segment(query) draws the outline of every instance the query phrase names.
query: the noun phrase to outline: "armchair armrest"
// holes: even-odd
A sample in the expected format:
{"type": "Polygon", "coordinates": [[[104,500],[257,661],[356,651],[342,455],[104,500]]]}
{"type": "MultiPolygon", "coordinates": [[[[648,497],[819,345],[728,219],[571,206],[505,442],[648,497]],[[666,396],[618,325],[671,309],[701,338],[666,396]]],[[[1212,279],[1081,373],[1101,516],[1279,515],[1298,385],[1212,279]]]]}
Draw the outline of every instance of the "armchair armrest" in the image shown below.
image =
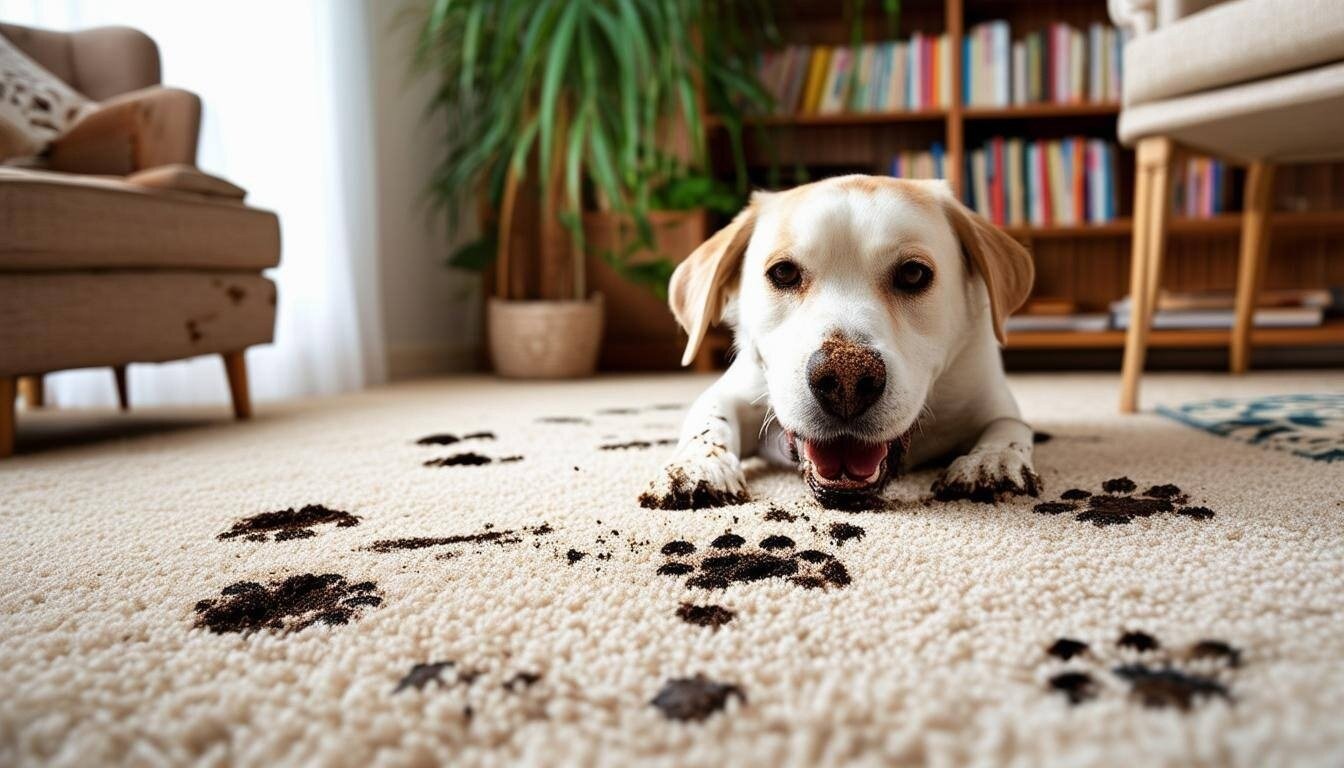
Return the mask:
{"type": "Polygon", "coordinates": [[[1158,28],[1172,24],[1186,17],[1226,0],[1108,0],[1108,12],[1114,24],[1118,27],[1128,30],[1136,36],[1146,34],[1158,28]]]}
{"type": "Polygon", "coordinates": [[[125,175],[148,168],[177,163],[194,165],[201,117],[201,102],[195,94],[179,89],[155,86],[124,94],[101,103],[51,144],[48,157],[50,169],[64,172],[111,175],[125,175]]]}

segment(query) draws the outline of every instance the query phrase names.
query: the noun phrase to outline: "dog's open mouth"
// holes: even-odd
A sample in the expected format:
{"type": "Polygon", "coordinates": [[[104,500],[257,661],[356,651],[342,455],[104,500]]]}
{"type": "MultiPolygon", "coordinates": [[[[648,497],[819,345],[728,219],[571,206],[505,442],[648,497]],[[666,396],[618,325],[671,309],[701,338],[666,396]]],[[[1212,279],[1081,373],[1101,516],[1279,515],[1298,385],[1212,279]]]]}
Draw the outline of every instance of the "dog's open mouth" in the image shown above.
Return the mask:
{"type": "Polygon", "coordinates": [[[803,476],[817,499],[823,506],[837,508],[863,506],[881,491],[893,469],[898,467],[905,444],[904,436],[890,442],[869,442],[848,436],[822,441],[810,440],[790,434],[789,438],[797,456],[803,476]]]}

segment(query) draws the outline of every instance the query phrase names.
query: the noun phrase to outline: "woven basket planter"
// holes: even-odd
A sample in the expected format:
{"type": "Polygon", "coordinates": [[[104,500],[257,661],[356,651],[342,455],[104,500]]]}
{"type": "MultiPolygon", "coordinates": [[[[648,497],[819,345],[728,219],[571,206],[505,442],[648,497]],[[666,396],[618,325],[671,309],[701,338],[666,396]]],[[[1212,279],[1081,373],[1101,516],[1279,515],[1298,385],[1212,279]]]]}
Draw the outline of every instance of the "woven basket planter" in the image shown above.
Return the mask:
{"type": "Polygon", "coordinates": [[[603,332],[604,316],[602,294],[595,294],[588,301],[513,301],[491,298],[488,305],[488,340],[495,371],[503,377],[531,379],[554,379],[587,377],[594,373],[603,332]]]}

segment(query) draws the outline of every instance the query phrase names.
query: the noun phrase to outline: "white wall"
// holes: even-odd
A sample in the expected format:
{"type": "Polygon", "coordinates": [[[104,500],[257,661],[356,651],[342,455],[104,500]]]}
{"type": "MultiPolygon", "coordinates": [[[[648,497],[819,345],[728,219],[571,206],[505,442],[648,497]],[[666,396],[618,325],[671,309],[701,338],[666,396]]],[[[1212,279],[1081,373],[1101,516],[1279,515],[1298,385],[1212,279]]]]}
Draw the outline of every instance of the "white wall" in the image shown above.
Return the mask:
{"type": "MultiPolygon", "coordinates": [[[[457,244],[449,240],[443,215],[434,213],[425,195],[435,162],[442,154],[441,140],[447,124],[443,114],[427,120],[424,109],[434,86],[433,78],[413,76],[409,70],[418,31],[414,15],[405,11],[415,0],[396,2],[366,0],[370,24],[374,121],[375,176],[377,181],[378,255],[388,376],[397,379],[475,368],[481,346],[480,277],[446,269],[442,264],[457,244]]],[[[462,241],[475,236],[475,219],[469,211],[456,240],[462,241]]]]}

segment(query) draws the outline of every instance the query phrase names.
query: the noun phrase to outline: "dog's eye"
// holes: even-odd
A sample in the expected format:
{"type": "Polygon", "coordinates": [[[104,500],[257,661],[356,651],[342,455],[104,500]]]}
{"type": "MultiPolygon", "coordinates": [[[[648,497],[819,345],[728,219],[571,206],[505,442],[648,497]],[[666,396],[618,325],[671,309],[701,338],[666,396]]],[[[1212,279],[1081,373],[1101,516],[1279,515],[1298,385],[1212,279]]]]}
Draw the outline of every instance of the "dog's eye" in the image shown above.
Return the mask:
{"type": "Polygon", "coordinates": [[[785,260],[776,263],[767,270],[767,277],[777,289],[791,289],[797,287],[801,281],[802,273],[799,267],[793,262],[785,260]]]}
{"type": "Polygon", "coordinates": [[[893,271],[892,282],[893,289],[905,293],[918,293],[927,288],[933,278],[933,272],[928,266],[918,261],[910,260],[901,264],[893,271]]]}

